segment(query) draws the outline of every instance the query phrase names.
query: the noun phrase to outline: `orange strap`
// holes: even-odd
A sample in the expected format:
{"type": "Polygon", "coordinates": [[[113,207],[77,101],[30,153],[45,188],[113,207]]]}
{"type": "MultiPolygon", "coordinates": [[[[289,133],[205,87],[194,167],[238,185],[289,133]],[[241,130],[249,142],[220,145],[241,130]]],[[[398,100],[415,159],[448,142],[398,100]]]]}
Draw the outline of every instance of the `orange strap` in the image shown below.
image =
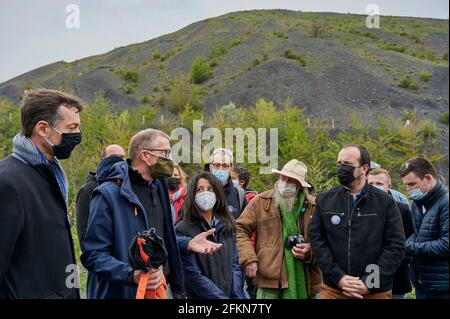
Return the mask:
{"type": "Polygon", "coordinates": [[[149,277],[149,273],[147,272],[141,272],[140,278],[136,295],[136,299],[144,299],[145,297],[146,290],[147,284],[149,277]]]}
{"type": "Polygon", "coordinates": [[[162,279],[162,283],[158,289],[154,290],[146,290],[147,283],[149,278],[149,273],[147,272],[142,272],[140,278],[136,295],[136,299],[166,299],[167,297],[167,285],[166,280],[164,274],[162,279]]]}
{"type": "MultiPolygon", "coordinates": [[[[149,278],[149,272],[141,272],[136,295],[136,299],[166,299],[167,293],[166,295],[167,285],[166,280],[164,274],[162,279],[162,283],[159,288],[153,291],[149,290],[147,291],[146,289],[149,278]]],[[[145,243],[145,239],[141,238],[137,238],[137,243],[139,247],[139,252],[140,256],[145,263],[148,263],[150,258],[144,251],[142,247],[145,243]]]]}

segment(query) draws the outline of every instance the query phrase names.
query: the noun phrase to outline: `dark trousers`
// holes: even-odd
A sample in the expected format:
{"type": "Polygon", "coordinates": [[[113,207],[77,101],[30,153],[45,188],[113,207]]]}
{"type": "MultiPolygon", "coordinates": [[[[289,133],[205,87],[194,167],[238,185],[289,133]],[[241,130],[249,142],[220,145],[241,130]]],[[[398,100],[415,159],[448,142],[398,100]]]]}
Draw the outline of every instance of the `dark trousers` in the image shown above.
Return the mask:
{"type": "Polygon", "coordinates": [[[428,293],[424,291],[424,290],[420,288],[416,288],[416,299],[449,299],[449,292],[447,291],[438,292],[428,293]]]}
{"type": "Polygon", "coordinates": [[[257,286],[254,279],[248,277],[244,274],[245,279],[246,283],[246,290],[248,294],[250,299],[256,299],[257,290],[257,286]]]}

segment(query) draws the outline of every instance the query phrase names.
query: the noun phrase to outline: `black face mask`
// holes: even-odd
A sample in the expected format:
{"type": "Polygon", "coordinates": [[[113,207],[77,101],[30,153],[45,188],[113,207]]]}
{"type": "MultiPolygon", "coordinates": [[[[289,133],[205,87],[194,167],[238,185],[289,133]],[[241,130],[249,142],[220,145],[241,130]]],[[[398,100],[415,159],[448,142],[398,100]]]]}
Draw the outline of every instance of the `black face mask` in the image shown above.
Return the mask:
{"type": "Polygon", "coordinates": [[[169,177],[168,180],[168,186],[169,190],[174,191],[177,189],[180,183],[180,179],[176,177],[169,177]]]}
{"type": "Polygon", "coordinates": [[[362,176],[362,174],[359,176],[355,178],[354,176],[354,172],[356,168],[355,166],[345,164],[341,164],[337,166],[337,174],[339,182],[343,185],[348,187],[350,184],[358,178],[362,176]]]}
{"type": "Polygon", "coordinates": [[[57,159],[65,159],[69,158],[73,150],[77,145],[81,143],[82,140],[81,133],[62,133],[61,136],[61,143],[58,145],[52,145],[53,149],[54,155],[57,159]]]}

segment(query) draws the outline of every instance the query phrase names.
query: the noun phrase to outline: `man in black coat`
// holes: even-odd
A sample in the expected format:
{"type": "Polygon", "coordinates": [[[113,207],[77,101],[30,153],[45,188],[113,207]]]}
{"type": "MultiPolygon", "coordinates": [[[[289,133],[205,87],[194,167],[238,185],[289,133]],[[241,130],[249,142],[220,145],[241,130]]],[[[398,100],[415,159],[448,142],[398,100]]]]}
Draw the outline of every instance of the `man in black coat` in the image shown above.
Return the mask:
{"type": "Polygon", "coordinates": [[[209,171],[219,179],[223,187],[227,203],[228,209],[235,219],[237,219],[245,208],[247,204],[245,197],[245,193],[243,189],[234,186],[231,177],[231,172],[233,168],[233,155],[231,150],[223,148],[218,148],[213,151],[211,158],[211,162],[205,169],[209,171]]]}
{"type": "Polygon", "coordinates": [[[99,180],[107,176],[112,165],[113,165],[119,161],[124,160],[126,156],[125,151],[121,146],[113,144],[103,148],[101,155],[101,160],[97,167],[96,172],[89,172],[86,177],[85,182],[78,192],[76,198],[76,207],[77,229],[78,237],[80,244],[85,235],[89,216],[90,204],[93,191],[99,184],[99,180]]]}
{"type": "Polygon", "coordinates": [[[41,89],[28,92],[22,101],[21,112],[21,132],[13,138],[14,149],[11,155],[0,161],[0,299],[33,298],[79,298],[78,275],[71,231],[71,224],[67,214],[68,182],[59,160],[68,158],[75,146],[81,142],[79,113],[82,109],[82,105],[76,98],[58,91],[41,89]]]}
{"type": "MultiPolygon", "coordinates": [[[[410,279],[410,264],[411,258],[406,256],[403,260],[394,277],[393,287],[392,291],[393,295],[392,299],[406,299],[406,294],[412,291],[412,287],[410,279]]],[[[369,170],[368,183],[386,192],[392,196],[390,191],[392,187],[392,181],[388,171],[381,168],[369,170]]],[[[401,202],[395,201],[398,207],[402,217],[402,222],[405,235],[405,239],[412,235],[414,231],[412,223],[411,212],[409,206],[401,202]]]]}
{"type": "Polygon", "coordinates": [[[318,195],[316,199],[316,209],[310,229],[312,249],[323,274],[323,283],[320,299],[345,299],[349,298],[370,299],[388,299],[392,297],[393,278],[405,255],[405,238],[400,213],[394,200],[387,193],[368,184],[366,178],[370,165],[370,155],[364,147],[352,144],[344,146],[338,155],[337,164],[337,175],[341,185],[318,195]]]}

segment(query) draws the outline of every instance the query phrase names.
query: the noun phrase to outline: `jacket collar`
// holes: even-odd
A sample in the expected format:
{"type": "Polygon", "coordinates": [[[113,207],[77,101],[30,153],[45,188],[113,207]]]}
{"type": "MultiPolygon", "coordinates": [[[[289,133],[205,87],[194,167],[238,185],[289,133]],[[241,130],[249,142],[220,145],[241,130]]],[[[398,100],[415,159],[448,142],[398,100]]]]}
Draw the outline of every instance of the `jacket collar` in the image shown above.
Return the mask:
{"type": "Polygon", "coordinates": [[[216,235],[217,234],[221,232],[224,225],[218,216],[214,214],[213,219],[213,224],[211,225],[206,219],[202,218],[202,223],[201,221],[202,227],[205,231],[211,229],[211,228],[215,228],[216,235]]]}
{"type": "MultiPolygon", "coordinates": [[[[366,181],[362,189],[360,190],[359,195],[361,197],[366,196],[368,194],[370,186],[367,181],[366,181]]],[[[341,192],[350,193],[350,190],[344,186],[342,185],[338,185],[339,189],[341,192]]]]}
{"type": "Polygon", "coordinates": [[[435,186],[422,200],[418,201],[413,201],[419,206],[424,206],[428,208],[429,207],[433,206],[436,202],[446,191],[446,189],[441,181],[438,180],[436,185],[435,186]]]}
{"type": "Polygon", "coordinates": [[[102,159],[97,166],[96,172],[96,176],[97,180],[101,181],[102,180],[108,176],[114,164],[118,162],[125,161],[120,157],[116,156],[113,156],[102,159]]]}
{"type": "Polygon", "coordinates": [[[233,188],[234,188],[234,184],[231,181],[231,177],[229,177],[226,184],[224,185],[223,186],[224,191],[226,194],[230,194],[233,188]]]}
{"type": "MultiPolygon", "coordinates": [[[[145,211],[136,194],[132,190],[129,172],[130,168],[129,167],[129,161],[120,161],[113,165],[110,170],[108,176],[102,181],[112,181],[119,185],[120,189],[120,195],[125,197],[129,201],[133,204],[139,207],[141,211],[145,211]]],[[[146,214],[144,214],[145,219],[147,220],[146,214]]]]}

